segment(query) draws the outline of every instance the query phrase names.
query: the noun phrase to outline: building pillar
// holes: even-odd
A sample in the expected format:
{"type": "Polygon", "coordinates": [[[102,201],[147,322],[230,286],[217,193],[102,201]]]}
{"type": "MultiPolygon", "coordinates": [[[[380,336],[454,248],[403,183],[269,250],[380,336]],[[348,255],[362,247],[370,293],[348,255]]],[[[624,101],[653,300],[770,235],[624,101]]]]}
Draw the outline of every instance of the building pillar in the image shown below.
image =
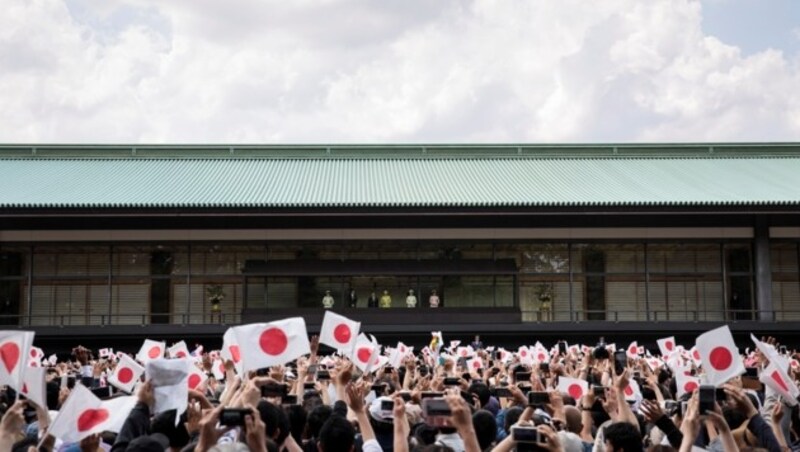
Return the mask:
{"type": "Polygon", "coordinates": [[[771,294],[772,286],[769,230],[769,225],[767,219],[762,216],[757,216],[754,232],[754,271],[755,281],[756,303],[758,314],[758,319],[762,321],[774,321],[774,315],[771,294]]]}

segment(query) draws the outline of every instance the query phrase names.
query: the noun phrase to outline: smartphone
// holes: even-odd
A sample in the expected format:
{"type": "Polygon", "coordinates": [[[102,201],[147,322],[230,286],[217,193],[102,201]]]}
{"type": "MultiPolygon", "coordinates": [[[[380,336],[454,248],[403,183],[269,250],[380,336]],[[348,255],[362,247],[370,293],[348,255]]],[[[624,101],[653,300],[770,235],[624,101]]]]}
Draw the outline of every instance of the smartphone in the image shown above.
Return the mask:
{"type": "Polygon", "coordinates": [[[506,387],[499,386],[494,388],[494,393],[495,397],[500,398],[511,398],[513,397],[513,393],[506,387]]]}
{"type": "Polygon", "coordinates": [[[657,397],[655,392],[652,388],[642,386],[641,388],[641,392],[643,400],[656,401],[657,397]]]}
{"type": "Polygon", "coordinates": [[[716,389],[714,386],[706,385],[701,385],[699,388],[699,403],[698,407],[700,416],[703,415],[710,411],[713,411],[716,398],[716,389]]]}
{"type": "Polygon", "coordinates": [[[490,370],[490,374],[493,376],[495,376],[499,374],[500,373],[500,369],[495,367],[490,370]]]}
{"type": "Polygon", "coordinates": [[[295,405],[299,402],[298,401],[297,395],[293,394],[287,394],[282,397],[282,405],[295,405]]]}
{"type": "Polygon", "coordinates": [[[534,427],[521,427],[517,426],[511,428],[512,437],[515,442],[522,443],[541,443],[542,439],[540,433],[538,429],[534,427]]]}
{"type": "Polygon", "coordinates": [[[371,390],[375,392],[376,396],[380,397],[384,394],[386,387],[384,384],[374,384],[371,386],[371,390]]]}
{"type": "Polygon", "coordinates": [[[107,387],[102,387],[92,388],[91,391],[94,395],[102,400],[109,399],[112,395],[112,386],[105,386],[107,387]]]}
{"type": "Polygon", "coordinates": [[[558,343],[558,350],[560,355],[566,355],[568,350],[567,347],[567,343],[562,341],[561,341],[559,342],[558,343]]]}
{"type": "Polygon", "coordinates": [[[718,387],[716,390],[715,394],[715,398],[718,403],[722,403],[726,401],[727,399],[727,394],[724,389],[725,388],[718,387]]]}
{"type": "Polygon", "coordinates": [[[399,392],[398,394],[402,399],[404,402],[408,402],[412,400],[412,398],[411,393],[407,392],[399,392]]]}
{"type": "Polygon", "coordinates": [[[426,391],[421,393],[420,398],[424,400],[424,399],[433,398],[443,398],[444,394],[445,393],[439,392],[426,391]]]}
{"type": "Polygon", "coordinates": [[[679,413],[682,418],[685,414],[688,406],[688,401],[681,401],[679,407],[679,413]]]}
{"type": "Polygon", "coordinates": [[[226,408],[221,411],[219,418],[219,422],[221,426],[245,426],[245,416],[252,414],[252,410],[245,408],[226,408]]]}
{"type": "Polygon", "coordinates": [[[456,377],[445,377],[443,381],[444,386],[459,386],[460,384],[460,378],[456,377]]]}
{"type": "Polygon", "coordinates": [[[546,363],[541,363],[539,364],[539,368],[541,372],[549,372],[549,363],[548,363],[544,362],[546,363]]]}
{"type": "Polygon", "coordinates": [[[319,370],[317,373],[317,379],[320,380],[330,380],[330,374],[328,370],[319,370]]]}
{"type": "Polygon", "coordinates": [[[423,400],[422,408],[424,416],[427,418],[432,417],[449,417],[452,413],[449,405],[444,398],[427,398],[423,400]]]}
{"type": "Polygon", "coordinates": [[[531,372],[519,371],[520,372],[515,372],[515,381],[519,382],[530,381],[531,376],[531,372]]]}
{"type": "Polygon", "coordinates": [[[30,424],[37,420],[37,412],[34,408],[26,407],[23,412],[23,416],[26,423],[26,424],[30,424]]]}
{"type": "Polygon", "coordinates": [[[312,364],[308,366],[307,373],[308,375],[312,375],[317,373],[318,369],[318,365],[314,364],[312,364]]]}
{"type": "Polygon", "coordinates": [[[287,385],[283,384],[279,384],[269,383],[271,384],[266,384],[261,387],[262,397],[280,397],[282,398],[288,394],[288,389],[287,385]]]}
{"type": "Polygon", "coordinates": [[[679,414],[677,412],[680,406],[678,402],[673,400],[665,400],[664,405],[664,409],[665,413],[671,416],[675,414],[679,414]]]}
{"type": "Polygon", "coordinates": [[[625,350],[617,350],[614,354],[614,365],[615,375],[619,376],[624,372],[627,365],[627,355],[625,350]]]}
{"type": "Polygon", "coordinates": [[[745,370],[745,375],[744,373],[743,377],[758,379],[758,369],[754,367],[746,367],[745,370]]]}
{"type": "Polygon", "coordinates": [[[394,404],[393,400],[382,400],[381,403],[380,409],[382,416],[387,417],[391,417],[393,414],[394,404]]]}
{"type": "Polygon", "coordinates": [[[532,391],[528,393],[528,406],[542,406],[548,404],[550,401],[550,397],[548,392],[532,391]]]}
{"type": "Polygon", "coordinates": [[[593,393],[596,399],[597,398],[604,398],[605,396],[605,389],[603,386],[599,385],[594,385],[593,388],[593,393]]]}

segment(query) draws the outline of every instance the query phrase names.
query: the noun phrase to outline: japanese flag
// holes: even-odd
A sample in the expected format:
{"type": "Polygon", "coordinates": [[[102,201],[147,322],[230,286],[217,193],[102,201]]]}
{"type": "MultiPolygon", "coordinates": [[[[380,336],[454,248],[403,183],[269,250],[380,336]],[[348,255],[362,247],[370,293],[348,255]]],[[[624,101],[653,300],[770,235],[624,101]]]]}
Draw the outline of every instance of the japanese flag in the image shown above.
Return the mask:
{"type": "Polygon", "coordinates": [[[466,358],[471,356],[474,354],[474,350],[471,346],[468,346],[464,347],[457,347],[456,351],[456,355],[460,358],[466,358]]]}
{"type": "Polygon", "coordinates": [[[549,353],[546,348],[541,345],[538,341],[534,348],[533,353],[533,360],[538,363],[542,363],[549,362],[549,353]]]}
{"type": "Polygon", "coordinates": [[[527,365],[533,364],[533,359],[531,350],[526,346],[520,346],[517,353],[521,363],[527,365]]]}
{"type": "Polygon", "coordinates": [[[29,366],[38,367],[42,365],[42,360],[45,356],[43,351],[40,347],[31,346],[28,354],[29,358],[29,366]]]}
{"type": "Polygon", "coordinates": [[[221,381],[225,379],[226,371],[225,365],[222,360],[218,359],[213,362],[212,367],[212,372],[214,376],[217,380],[221,381]]]}
{"type": "Polygon", "coordinates": [[[165,342],[161,342],[148,339],[145,339],[143,344],[136,356],[137,360],[142,363],[145,364],[152,360],[162,358],[164,354],[166,346],[165,342]]]}
{"type": "Polygon", "coordinates": [[[467,366],[469,371],[477,371],[483,368],[483,363],[480,357],[476,356],[474,358],[467,360],[467,366]]]}
{"type": "Polygon", "coordinates": [[[557,390],[562,393],[570,395],[576,402],[580,403],[581,399],[589,390],[588,384],[585,380],[561,376],[559,376],[558,381],[557,390]]]}
{"type": "Polygon", "coordinates": [[[190,353],[188,347],[184,340],[180,340],[182,341],[176,343],[168,348],[168,356],[171,358],[176,358],[180,359],[185,358],[190,358],[190,353]]]}
{"type": "Polygon", "coordinates": [[[295,317],[273,322],[244,325],[230,328],[234,333],[235,341],[238,346],[242,362],[242,370],[246,372],[276,365],[281,365],[294,360],[303,355],[310,353],[310,347],[304,319],[300,317],[295,317]]]}
{"type": "Polygon", "coordinates": [[[628,386],[624,390],[624,396],[627,401],[635,401],[641,398],[641,394],[639,386],[635,379],[630,379],[628,386]]]}
{"type": "Polygon", "coordinates": [[[207,374],[200,369],[194,364],[189,364],[189,375],[187,380],[188,388],[191,390],[199,390],[208,378],[207,374]]]}
{"type": "Polygon", "coordinates": [[[687,393],[691,393],[695,390],[700,386],[700,381],[698,378],[688,375],[684,371],[680,371],[675,373],[677,393],[679,399],[682,395],[687,393]]]}
{"type": "MultiPolygon", "coordinates": [[[[155,403],[153,409],[154,414],[176,409],[178,417],[185,412],[188,405],[188,381],[190,366],[194,366],[189,359],[153,359],[146,364],[145,372],[153,386],[155,403]]],[[[176,425],[180,419],[176,419],[176,425]]]]}
{"type": "Polygon", "coordinates": [[[51,366],[55,366],[57,363],[57,355],[53,354],[47,358],[47,363],[51,366]]]}
{"type": "Polygon", "coordinates": [[[25,364],[34,338],[34,332],[16,331],[0,331],[0,385],[7,384],[17,391],[21,391],[23,382],[25,364]]]}
{"type": "Polygon", "coordinates": [[[696,367],[700,367],[702,365],[702,361],[700,353],[696,346],[693,347],[687,352],[689,357],[692,361],[696,367]]]}
{"type": "Polygon", "coordinates": [[[657,340],[658,347],[662,356],[667,356],[675,350],[675,346],[676,344],[674,336],[663,338],[657,340]]]}
{"type": "Polygon", "coordinates": [[[754,343],[760,352],[771,362],[775,362],[780,364],[783,371],[787,370],[788,363],[783,359],[773,345],[759,340],[751,333],[751,339],[754,343]]]}
{"type": "Polygon", "coordinates": [[[360,323],[352,320],[326,309],[324,316],[319,338],[320,342],[335,349],[349,354],[355,346],[360,330],[360,323]]]}
{"type": "Polygon", "coordinates": [[[114,355],[114,352],[112,348],[100,348],[98,352],[100,358],[108,358],[113,355],[114,355]]]}
{"type": "Polygon", "coordinates": [[[448,343],[450,343],[449,350],[453,350],[460,345],[461,341],[459,340],[452,340],[448,343]]]}
{"type": "Polygon", "coordinates": [[[786,403],[792,406],[798,405],[797,398],[800,392],[796,384],[782,368],[776,362],[771,361],[769,365],[760,373],[759,380],[767,386],[781,395],[786,403]]]}
{"type": "Polygon", "coordinates": [[[243,373],[240,347],[233,329],[229,328],[223,336],[223,346],[220,352],[220,355],[224,360],[233,362],[237,374],[242,375],[243,373]]]}
{"type": "Polygon", "coordinates": [[[396,368],[402,366],[404,360],[408,355],[413,353],[413,347],[406,346],[403,342],[398,342],[397,347],[390,352],[389,359],[389,364],[396,368]]]}
{"type": "Polygon", "coordinates": [[[696,346],[698,351],[708,380],[708,384],[715,386],[719,386],[725,383],[729,380],[744,373],[745,369],[737,348],[734,341],[727,325],[704,333],[696,339],[696,346]]]}
{"type": "Polygon", "coordinates": [[[379,359],[380,353],[380,346],[370,340],[362,333],[358,337],[355,348],[352,354],[351,358],[356,367],[365,373],[369,373],[376,366],[374,366],[379,359]]]}
{"type": "Polygon", "coordinates": [[[119,360],[112,373],[108,378],[108,382],[119,389],[131,394],[136,383],[141,377],[144,371],[144,367],[125,354],[121,354],[119,360]]]}
{"type": "Polygon", "coordinates": [[[90,435],[106,431],[118,433],[137,401],[135,396],[119,397],[103,401],[92,394],[90,390],[81,385],[76,385],[53,421],[48,432],[65,443],[75,443],[90,435]]]}
{"type": "Polygon", "coordinates": [[[46,369],[39,367],[28,367],[24,369],[24,375],[23,386],[20,392],[24,396],[35,403],[40,407],[47,409],[46,392],[46,383],[45,379],[46,375],[46,369]]]}
{"type": "Polygon", "coordinates": [[[645,360],[648,366],[651,370],[651,371],[655,372],[663,366],[663,362],[659,359],[654,357],[650,357],[645,360]]]}
{"type": "Polygon", "coordinates": [[[626,354],[629,359],[634,359],[638,358],[638,354],[639,348],[636,340],[627,347],[626,354]]]}

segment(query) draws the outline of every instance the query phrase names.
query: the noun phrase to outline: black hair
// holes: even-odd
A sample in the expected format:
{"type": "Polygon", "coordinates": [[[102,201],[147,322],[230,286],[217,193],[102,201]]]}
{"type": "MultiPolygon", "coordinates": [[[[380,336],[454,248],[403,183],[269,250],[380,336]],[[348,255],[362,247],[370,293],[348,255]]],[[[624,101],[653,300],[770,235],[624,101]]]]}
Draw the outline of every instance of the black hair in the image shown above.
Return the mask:
{"type": "Polygon", "coordinates": [[[334,410],[330,406],[324,405],[319,405],[310,411],[306,421],[307,425],[307,438],[318,438],[321,428],[330,417],[334,410]]]}
{"type": "Polygon", "coordinates": [[[605,440],[611,443],[614,451],[622,450],[624,452],[640,452],[643,450],[642,441],[642,437],[638,428],[626,422],[617,422],[611,424],[604,429],[604,436],[605,440]]]}
{"type": "Polygon", "coordinates": [[[175,419],[177,410],[173,409],[158,414],[151,420],[151,427],[152,433],[162,433],[168,438],[170,447],[177,448],[182,448],[190,443],[190,436],[185,427],[186,415],[181,416],[181,421],[176,424],[175,419]]]}
{"type": "Polygon", "coordinates": [[[489,388],[486,384],[482,383],[477,383],[473,382],[469,387],[468,392],[473,394],[477,394],[482,408],[488,404],[491,397],[491,392],[489,388]]]}
{"type": "Polygon", "coordinates": [[[512,425],[516,424],[523,412],[523,408],[515,406],[510,408],[506,412],[504,422],[504,430],[508,433],[510,433],[510,429],[512,425]]]}
{"type": "Polygon", "coordinates": [[[485,450],[493,444],[496,439],[497,431],[497,425],[494,417],[488,410],[479,410],[472,415],[472,422],[481,450],[485,450]]]}
{"type": "Polygon", "coordinates": [[[322,427],[319,434],[318,443],[322,452],[351,452],[354,446],[356,432],[353,426],[344,418],[340,416],[331,416],[322,427]]]}
{"type": "Polygon", "coordinates": [[[290,405],[285,408],[288,418],[290,426],[290,434],[298,444],[302,444],[303,436],[306,427],[307,417],[305,409],[299,405],[290,405]]]}
{"type": "Polygon", "coordinates": [[[267,437],[273,439],[279,444],[283,444],[284,440],[290,435],[290,429],[289,420],[287,414],[278,406],[263,400],[258,404],[257,409],[263,422],[265,423],[267,437]]]}

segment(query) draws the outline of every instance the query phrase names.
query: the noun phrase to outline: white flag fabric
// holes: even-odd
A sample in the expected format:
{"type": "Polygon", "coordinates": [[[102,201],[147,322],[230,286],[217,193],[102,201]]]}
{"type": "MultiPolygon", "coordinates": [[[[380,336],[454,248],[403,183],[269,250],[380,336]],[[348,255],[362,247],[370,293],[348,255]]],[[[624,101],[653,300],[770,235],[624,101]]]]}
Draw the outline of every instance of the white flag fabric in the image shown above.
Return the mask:
{"type": "Polygon", "coordinates": [[[465,347],[460,346],[456,348],[456,356],[460,358],[466,358],[471,356],[474,354],[474,350],[471,346],[467,345],[469,346],[463,346],[465,347]]]}
{"type": "Polygon", "coordinates": [[[467,367],[469,371],[478,371],[484,367],[482,359],[478,356],[476,356],[471,359],[467,360],[467,367]]]}
{"type": "Polygon", "coordinates": [[[403,366],[404,361],[411,353],[413,356],[413,351],[414,347],[410,347],[406,345],[402,342],[398,342],[397,347],[392,350],[389,356],[389,364],[396,368],[403,366]]]}
{"type": "Polygon", "coordinates": [[[181,340],[168,348],[168,356],[171,358],[178,358],[176,359],[188,358],[190,357],[190,353],[187,345],[185,341],[181,340]]]}
{"type": "Polygon", "coordinates": [[[626,354],[629,359],[637,359],[638,357],[639,345],[638,347],[637,341],[633,341],[628,347],[626,350],[626,354]]]}
{"type": "Polygon", "coordinates": [[[538,341],[533,348],[532,353],[532,359],[539,364],[549,362],[550,358],[548,350],[540,343],[538,341]]]}
{"type": "Polygon", "coordinates": [[[687,393],[691,393],[697,389],[700,385],[700,380],[694,376],[686,375],[686,372],[680,371],[675,373],[677,392],[677,397],[679,398],[687,393]]]}
{"type": "Polygon", "coordinates": [[[194,363],[189,363],[189,375],[187,380],[188,388],[192,390],[198,390],[205,383],[208,378],[207,374],[197,367],[194,363]]]}
{"type": "Polygon", "coordinates": [[[629,384],[624,390],[625,399],[628,401],[635,401],[641,399],[641,393],[640,388],[638,384],[635,379],[630,379],[629,384]]]}
{"type": "Polygon", "coordinates": [[[559,376],[558,381],[557,390],[562,393],[568,394],[578,403],[580,403],[583,396],[588,393],[589,388],[588,384],[585,380],[561,376],[559,376]]]}
{"type": "Polygon", "coordinates": [[[800,392],[796,384],[782,368],[776,362],[771,361],[769,365],[760,373],[759,380],[767,386],[781,395],[786,403],[793,407],[798,404],[797,398],[800,392]]]}
{"type": "Polygon", "coordinates": [[[100,358],[109,358],[112,354],[113,356],[114,352],[112,348],[100,348],[98,352],[100,358]]]}
{"type": "Polygon", "coordinates": [[[244,325],[230,328],[234,332],[235,342],[238,344],[242,362],[242,370],[246,372],[276,365],[281,365],[294,360],[301,356],[310,353],[310,347],[304,319],[300,317],[295,317],[273,322],[244,325]]]}
{"type": "Polygon", "coordinates": [[[215,359],[212,365],[212,372],[215,378],[219,381],[225,380],[226,369],[224,364],[221,359],[215,359]]]}
{"type": "Polygon", "coordinates": [[[23,385],[20,393],[35,403],[40,407],[47,409],[46,392],[46,369],[42,367],[28,367],[24,369],[23,385]]]}
{"type": "Polygon", "coordinates": [[[155,404],[153,411],[156,414],[173,409],[177,410],[176,421],[186,410],[188,403],[188,384],[190,360],[184,359],[160,359],[151,360],[147,363],[145,371],[154,388],[155,404]]]}
{"type": "Polygon", "coordinates": [[[145,339],[143,344],[136,356],[136,358],[140,363],[146,364],[151,360],[163,358],[166,344],[162,340],[161,342],[148,339],[145,339]]]}
{"type": "Polygon", "coordinates": [[[327,310],[324,315],[319,338],[320,343],[331,347],[337,350],[347,354],[351,353],[356,344],[356,340],[360,331],[360,323],[343,316],[327,310]]]}
{"type": "Polygon", "coordinates": [[[144,367],[131,358],[127,354],[122,354],[113,372],[108,378],[108,383],[125,392],[132,393],[136,383],[141,377],[144,371],[144,367]]]}
{"type": "Polygon", "coordinates": [[[24,331],[0,331],[0,385],[4,384],[8,385],[17,391],[21,391],[23,383],[24,369],[28,361],[29,351],[33,342],[35,333],[24,331]]]}
{"type": "Polygon", "coordinates": [[[230,327],[225,333],[223,337],[223,346],[220,352],[220,355],[224,360],[233,362],[237,374],[241,375],[243,374],[240,347],[237,341],[235,332],[230,327]]]}
{"type": "Polygon", "coordinates": [[[668,356],[674,350],[676,344],[674,336],[666,337],[667,338],[658,339],[657,342],[660,352],[662,356],[668,356]]]}
{"type": "Polygon", "coordinates": [[[355,348],[352,354],[351,359],[356,367],[364,373],[369,373],[379,362],[380,346],[369,339],[363,333],[358,336],[355,348]]]}
{"type": "Polygon", "coordinates": [[[524,346],[520,346],[517,353],[521,364],[529,365],[533,365],[533,359],[531,351],[528,347],[524,346]]]}
{"type": "Polygon", "coordinates": [[[76,385],[53,421],[48,432],[65,443],[71,443],[78,442],[88,436],[105,431],[118,433],[137,401],[135,397],[131,396],[114,398],[106,401],[102,401],[92,394],[90,390],[81,385],[76,385]]]}
{"type": "Polygon", "coordinates": [[[28,354],[29,360],[29,366],[38,367],[42,365],[42,359],[46,356],[41,348],[35,346],[31,346],[28,354]]]}
{"type": "Polygon", "coordinates": [[[729,329],[727,325],[701,334],[696,340],[696,346],[709,385],[720,386],[729,380],[744,373],[745,368],[729,329]]]}

